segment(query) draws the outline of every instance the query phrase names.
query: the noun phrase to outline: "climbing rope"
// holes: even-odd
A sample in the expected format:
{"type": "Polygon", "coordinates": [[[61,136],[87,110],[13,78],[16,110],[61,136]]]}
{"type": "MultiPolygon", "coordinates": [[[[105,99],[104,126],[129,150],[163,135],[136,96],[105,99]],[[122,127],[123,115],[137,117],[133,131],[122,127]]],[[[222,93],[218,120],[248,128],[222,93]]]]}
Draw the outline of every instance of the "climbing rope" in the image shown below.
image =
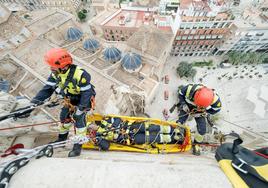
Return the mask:
{"type": "Polygon", "coordinates": [[[53,121],[49,122],[45,122],[36,124],[23,125],[14,127],[3,128],[0,128],[0,131],[2,131],[16,129],[22,128],[33,127],[42,125],[55,124],[59,123],[61,121],[53,121]]]}

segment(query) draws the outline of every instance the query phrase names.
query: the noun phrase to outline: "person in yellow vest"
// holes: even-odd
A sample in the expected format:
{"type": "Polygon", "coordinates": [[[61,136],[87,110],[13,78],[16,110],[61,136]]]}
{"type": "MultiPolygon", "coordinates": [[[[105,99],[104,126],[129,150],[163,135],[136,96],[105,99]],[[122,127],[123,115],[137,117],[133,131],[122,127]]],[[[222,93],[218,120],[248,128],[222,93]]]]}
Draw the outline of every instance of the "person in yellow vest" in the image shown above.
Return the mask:
{"type": "MultiPolygon", "coordinates": [[[[86,136],[86,117],[87,111],[91,110],[94,106],[95,92],[94,87],[91,83],[91,77],[89,73],[83,69],[78,66],[73,64],[73,60],[71,56],[65,49],[57,48],[53,48],[46,53],[44,58],[46,63],[50,66],[51,73],[45,85],[37,94],[32,100],[31,102],[35,104],[41,103],[47,99],[55,92],[60,95],[66,99],[67,98],[72,106],[75,107],[75,112],[70,112],[70,108],[68,106],[64,106],[61,111],[60,116],[61,125],[59,131],[58,139],[53,142],[59,142],[67,140],[69,130],[72,125],[70,114],[73,113],[74,124],[76,128],[76,133],[82,136],[86,136]]],[[[68,156],[71,157],[79,156],[81,152],[81,144],[77,143],[73,145],[73,150],[69,152],[68,156]]]]}
{"type": "Polygon", "coordinates": [[[97,125],[96,132],[97,140],[97,144],[101,150],[109,150],[109,141],[111,141],[122,144],[129,145],[135,144],[140,145],[145,144],[181,144],[184,140],[185,135],[185,131],[183,127],[174,128],[170,126],[161,126],[148,122],[131,122],[123,121],[119,118],[115,117],[109,117],[104,119],[97,125]]]}
{"type": "Polygon", "coordinates": [[[200,155],[200,148],[198,144],[199,143],[203,141],[203,136],[206,132],[206,121],[207,123],[206,117],[207,113],[212,115],[218,113],[221,109],[221,101],[219,96],[211,89],[201,84],[190,84],[181,88],[179,92],[179,117],[177,121],[179,123],[184,124],[187,120],[189,116],[190,115],[194,115],[197,126],[197,132],[198,132],[195,136],[193,148],[193,154],[196,155],[200,155]]]}

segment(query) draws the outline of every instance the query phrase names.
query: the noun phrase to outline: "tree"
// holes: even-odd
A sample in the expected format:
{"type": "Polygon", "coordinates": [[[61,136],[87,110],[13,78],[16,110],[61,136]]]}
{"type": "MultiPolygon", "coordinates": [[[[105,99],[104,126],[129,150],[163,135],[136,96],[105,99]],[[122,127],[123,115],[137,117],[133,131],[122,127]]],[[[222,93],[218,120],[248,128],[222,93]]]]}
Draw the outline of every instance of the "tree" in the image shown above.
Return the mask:
{"type": "Polygon", "coordinates": [[[86,15],[87,14],[83,13],[83,11],[79,11],[78,14],[78,19],[79,17],[80,21],[84,21],[86,17],[86,15]]]}
{"type": "Polygon", "coordinates": [[[257,52],[249,52],[245,53],[239,52],[229,52],[227,58],[229,63],[236,65],[240,63],[251,64],[258,64],[263,63],[266,57],[267,57],[266,54],[257,52]]]}
{"type": "Polygon", "coordinates": [[[260,53],[256,52],[251,52],[253,53],[248,53],[249,59],[249,63],[254,64],[259,64],[264,62],[265,58],[265,54],[260,53]]]}
{"type": "Polygon", "coordinates": [[[88,11],[86,9],[82,9],[82,11],[85,15],[88,11]]]}
{"type": "Polygon", "coordinates": [[[180,62],[179,66],[177,68],[177,73],[180,77],[193,78],[194,78],[194,76],[196,75],[196,71],[197,70],[193,69],[193,65],[191,64],[186,63],[188,62],[180,62]]]}
{"type": "Polygon", "coordinates": [[[243,54],[238,52],[230,52],[229,54],[228,52],[227,58],[229,63],[233,64],[234,65],[238,65],[240,63],[244,63],[241,61],[243,61],[242,57],[243,59],[243,54]]]}

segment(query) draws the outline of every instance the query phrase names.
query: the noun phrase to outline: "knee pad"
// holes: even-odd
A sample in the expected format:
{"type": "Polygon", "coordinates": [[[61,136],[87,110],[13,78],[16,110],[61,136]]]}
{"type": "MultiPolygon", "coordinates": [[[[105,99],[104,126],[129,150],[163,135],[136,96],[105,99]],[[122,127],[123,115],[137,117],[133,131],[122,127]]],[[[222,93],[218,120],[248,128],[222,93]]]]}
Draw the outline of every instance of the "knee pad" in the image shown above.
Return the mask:
{"type": "Polygon", "coordinates": [[[107,140],[99,137],[98,139],[97,137],[97,144],[100,150],[106,151],[109,150],[110,144],[111,143],[107,140]]]}
{"type": "Polygon", "coordinates": [[[73,124],[74,123],[69,122],[71,123],[61,123],[59,126],[59,132],[60,134],[64,134],[68,132],[69,132],[69,130],[73,124]]]}
{"type": "Polygon", "coordinates": [[[198,143],[201,143],[203,141],[204,137],[198,133],[195,133],[194,137],[194,141],[198,143]]]}
{"type": "Polygon", "coordinates": [[[73,116],[74,121],[75,119],[75,125],[77,128],[81,128],[86,127],[86,113],[83,113],[79,115],[75,114],[73,116]]]}

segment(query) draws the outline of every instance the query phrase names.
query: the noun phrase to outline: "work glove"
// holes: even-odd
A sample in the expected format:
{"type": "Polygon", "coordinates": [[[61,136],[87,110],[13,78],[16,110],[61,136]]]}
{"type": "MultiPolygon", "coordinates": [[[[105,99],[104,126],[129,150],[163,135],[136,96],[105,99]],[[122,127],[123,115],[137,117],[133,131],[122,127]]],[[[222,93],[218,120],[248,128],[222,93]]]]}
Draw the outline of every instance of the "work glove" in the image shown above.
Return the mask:
{"type": "Polygon", "coordinates": [[[185,105],[182,105],[182,110],[188,113],[190,112],[190,110],[187,104],[183,104],[185,105]]]}
{"type": "Polygon", "coordinates": [[[30,117],[31,113],[34,109],[28,109],[30,110],[26,110],[20,114],[16,115],[15,118],[17,118],[21,119],[30,117]]]}
{"type": "Polygon", "coordinates": [[[32,112],[35,108],[34,109],[35,104],[34,103],[30,103],[30,105],[28,105],[33,107],[28,109],[23,110],[23,108],[15,110],[15,112],[18,111],[18,112],[15,116],[15,118],[28,118],[30,116],[32,112]]]}
{"type": "Polygon", "coordinates": [[[63,96],[63,92],[58,86],[55,90],[55,92],[57,96],[58,99],[63,99],[64,97],[63,96]]]}
{"type": "Polygon", "coordinates": [[[74,115],[79,116],[85,112],[83,111],[78,108],[77,108],[74,115]]]}

